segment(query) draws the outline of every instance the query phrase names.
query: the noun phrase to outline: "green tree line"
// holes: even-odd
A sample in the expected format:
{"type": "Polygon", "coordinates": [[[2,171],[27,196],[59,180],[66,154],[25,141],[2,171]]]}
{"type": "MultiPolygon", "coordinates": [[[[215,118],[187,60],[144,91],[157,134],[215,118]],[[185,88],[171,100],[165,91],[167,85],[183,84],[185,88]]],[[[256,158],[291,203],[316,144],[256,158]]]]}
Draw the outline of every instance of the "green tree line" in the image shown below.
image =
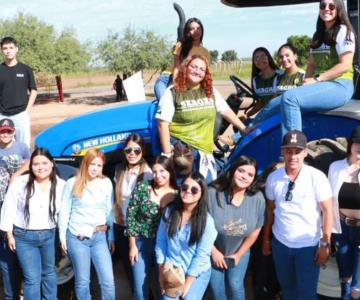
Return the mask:
{"type": "MultiPolygon", "coordinates": [[[[125,73],[148,69],[159,71],[164,70],[172,64],[172,50],[175,44],[167,38],[150,31],[138,31],[129,26],[122,33],[110,31],[106,37],[95,45],[90,43],[80,43],[73,28],[67,28],[59,33],[55,31],[54,27],[40,20],[36,17],[19,12],[18,15],[11,19],[0,20],[0,37],[13,36],[19,43],[19,59],[28,64],[37,72],[42,72],[57,75],[69,73],[86,71],[95,66],[103,66],[113,72],[121,72],[125,73]]],[[[307,61],[310,38],[306,36],[290,36],[287,41],[293,43],[299,50],[299,55],[303,62],[307,61]]],[[[239,59],[235,50],[226,50],[221,56],[221,60],[228,62],[239,59]]],[[[210,50],[212,62],[216,62],[220,55],[217,50],[210,50]]]]}

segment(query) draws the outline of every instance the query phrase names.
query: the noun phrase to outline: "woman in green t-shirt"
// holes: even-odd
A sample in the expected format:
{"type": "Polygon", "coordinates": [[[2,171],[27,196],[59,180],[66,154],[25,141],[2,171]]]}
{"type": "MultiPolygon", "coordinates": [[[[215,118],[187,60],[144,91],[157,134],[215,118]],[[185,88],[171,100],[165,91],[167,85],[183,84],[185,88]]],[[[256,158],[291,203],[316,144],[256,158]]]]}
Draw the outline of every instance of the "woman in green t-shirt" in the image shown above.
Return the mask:
{"type": "Polygon", "coordinates": [[[212,76],[210,71],[208,62],[204,57],[197,55],[192,55],[182,63],[173,87],[168,88],[159,103],[156,117],[158,121],[160,140],[162,147],[163,155],[172,156],[172,145],[179,141],[189,146],[193,149],[194,161],[194,169],[200,171],[209,182],[216,177],[215,161],[212,155],[214,138],[214,129],[217,111],[229,122],[241,131],[245,131],[245,126],[229,107],[221,96],[213,87],[212,76]]]}
{"type": "Polygon", "coordinates": [[[355,40],[354,31],[348,17],[342,0],[321,0],[319,8],[319,15],[315,32],[310,47],[310,55],[303,85],[299,87],[286,92],[282,95],[280,105],[282,133],[283,137],[290,130],[302,130],[302,122],[301,113],[313,111],[325,111],[333,109],[343,105],[350,100],[354,92],[353,77],[353,61],[355,50],[355,40]]]}

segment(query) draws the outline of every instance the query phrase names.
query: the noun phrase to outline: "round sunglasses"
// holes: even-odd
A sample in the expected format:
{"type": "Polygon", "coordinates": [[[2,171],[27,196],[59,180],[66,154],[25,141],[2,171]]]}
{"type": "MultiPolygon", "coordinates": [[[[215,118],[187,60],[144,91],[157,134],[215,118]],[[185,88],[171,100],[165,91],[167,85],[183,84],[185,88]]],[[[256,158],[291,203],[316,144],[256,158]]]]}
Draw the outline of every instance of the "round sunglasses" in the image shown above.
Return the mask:
{"type": "Polygon", "coordinates": [[[132,152],[136,154],[137,155],[138,155],[142,153],[142,149],[139,147],[126,147],[125,146],[124,151],[126,154],[130,154],[132,152]]]}
{"type": "Polygon", "coordinates": [[[181,189],[182,192],[188,192],[186,191],[190,190],[191,194],[194,195],[198,194],[200,191],[200,190],[198,187],[194,186],[190,186],[187,184],[182,184],[181,189]]]}
{"type": "Polygon", "coordinates": [[[330,11],[332,11],[336,9],[336,5],[332,3],[325,3],[324,2],[320,3],[320,6],[319,6],[321,10],[327,9],[325,8],[328,7],[330,11]]]}

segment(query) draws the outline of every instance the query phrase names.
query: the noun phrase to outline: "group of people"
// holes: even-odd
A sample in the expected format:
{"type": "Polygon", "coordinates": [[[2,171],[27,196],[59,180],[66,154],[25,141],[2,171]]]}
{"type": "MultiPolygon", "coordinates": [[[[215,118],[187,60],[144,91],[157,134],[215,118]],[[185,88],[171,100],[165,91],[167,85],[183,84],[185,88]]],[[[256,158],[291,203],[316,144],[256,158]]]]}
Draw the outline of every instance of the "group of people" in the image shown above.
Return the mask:
{"type": "Polygon", "coordinates": [[[0,179],[1,212],[0,225],[0,262],[6,299],[18,299],[20,291],[20,269],[24,276],[24,300],[56,299],[55,238],[58,227],[61,251],[70,258],[75,273],[75,290],[78,299],[90,299],[90,265],[94,265],[100,284],[102,299],[115,299],[115,282],[113,272],[112,255],[123,262],[126,275],[135,299],[149,299],[151,293],[166,299],[201,299],[209,286],[213,299],[245,299],[244,280],[250,257],[250,247],[262,236],[262,253],[266,256],[272,255],[284,300],[316,299],[316,287],[320,268],[329,258],[332,235],[336,242],[343,299],[360,299],[359,235],[360,218],[357,192],[359,188],[360,127],[355,128],[349,140],[346,159],[332,163],[328,176],[304,163],[307,152],[307,139],[302,130],[301,111],[328,110],[345,104],[353,94],[353,58],[355,50],[355,36],[341,0],[322,0],[306,73],[299,68],[296,49],[290,44],[283,44],[278,52],[283,71],[279,69],[266,48],[257,48],[253,54],[252,87],[261,100],[245,117],[245,124],[238,118],[213,86],[209,52],[202,44],[204,28],[200,20],[192,18],[185,23],[184,38],[174,47],[174,66],[162,73],[154,89],[159,102],[157,116],[162,153],[153,159],[151,167],[146,160],[146,149],[143,138],[137,134],[131,134],[124,143],[123,162],[116,166],[114,179],[102,174],[106,156],[98,149],[88,149],[76,176],[66,182],[58,176],[54,159],[45,148],[36,148],[30,156],[28,114],[36,96],[36,88],[31,69],[16,61],[17,45],[14,39],[7,37],[0,44],[6,61],[0,66],[0,171],[5,170],[8,176],[0,179]],[[216,165],[212,154],[217,114],[222,116],[245,135],[256,125],[279,112],[281,113],[283,142],[281,148],[285,164],[268,175],[264,193],[257,177],[257,164],[254,158],[240,156],[227,172],[217,178],[216,165]],[[191,153],[191,168],[180,174],[174,151],[180,147],[191,153]]]}

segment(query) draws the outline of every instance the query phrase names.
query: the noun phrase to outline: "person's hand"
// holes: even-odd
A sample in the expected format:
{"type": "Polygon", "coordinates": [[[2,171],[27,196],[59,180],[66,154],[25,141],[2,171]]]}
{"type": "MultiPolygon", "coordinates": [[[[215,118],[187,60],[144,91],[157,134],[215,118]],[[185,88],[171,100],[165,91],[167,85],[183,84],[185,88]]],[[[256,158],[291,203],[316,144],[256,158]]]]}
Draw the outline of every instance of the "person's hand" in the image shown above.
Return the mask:
{"type": "Polygon", "coordinates": [[[317,251],[315,259],[318,266],[322,266],[326,264],[329,258],[330,252],[330,251],[329,247],[322,247],[320,246],[317,251]]]}
{"type": "Polygon", "coordinates": [[[241,259],[241,255],[237,254],[232,254],[234,255],[230,255],[226,257],[229,258],[234,259],[235,263],[235,266],[239,264],[237,263],[239,263],[241,259]]]}
{"type": "Polygon", "coordinates": [[[61,244],[61,248],[62,252],[66,257],[67,254],[67,247],[66,243],[59,243],[61,244]]]}
{"type": "Polygon", "coordinates": [[[109,240],[108,243],[110,253],[113,254],[115,250],[115,242],[113,240],[109,240]]]}
{"type": "Polygon", "coordinates": [[[163,272],[164,264],[160,264],[162,265],[159,265],[159,283],[160,291],[161,295],[164,295],[165,294],[164,283],[163,272]]]}
{"type": "Polygon", "coordinates": [[[303,85],[316,83],[317,81],[316,82],[315,78],[309,77],[310,78],[305,78],[303,81],[303,85]]]}
{"type": "Polygon", "coordinates": [[[15,240],[13,235],[9,236],[8,234],[7,238],[8,242],[8,246],[11,251],[14,252],[16,251],[16,245],[15,240]]]}
{"type": "Polygon", "coordinates": [[[183,287],[183,292],[180,299],[185,299],[185,298],[189,291],[192,283],[193,282],[185,281],[185,283],[183,287]]]}
{"type": "Polygon", "coordinates": [[[213,262],[215,266],[216,267],[220,269],[226,269],[228,268],[226,263],[224,259],[224,255],[214,246],[212,249],[212,253],[211,255],[213,262]]]}
{"type": "Polygon", "coordinates": [[[245,113],[238,118],[244,123],[248,118],[247,114],[246,115],[245,113]]]}
{"type": "Polygon", "coordinates": [[[262,253],[264,256],[268,256],[271,255],[272,252],[271,241],[267,240],[263,240],[262,243],[262,253]]]}
{"type": "Polygon", "coordinates": [[[139,254],[138,249],[136,245],[132,245],[131,247],[130,245],[129,254],[129,259],[132,266],[138,261],[138,256],[139,254]]]}

